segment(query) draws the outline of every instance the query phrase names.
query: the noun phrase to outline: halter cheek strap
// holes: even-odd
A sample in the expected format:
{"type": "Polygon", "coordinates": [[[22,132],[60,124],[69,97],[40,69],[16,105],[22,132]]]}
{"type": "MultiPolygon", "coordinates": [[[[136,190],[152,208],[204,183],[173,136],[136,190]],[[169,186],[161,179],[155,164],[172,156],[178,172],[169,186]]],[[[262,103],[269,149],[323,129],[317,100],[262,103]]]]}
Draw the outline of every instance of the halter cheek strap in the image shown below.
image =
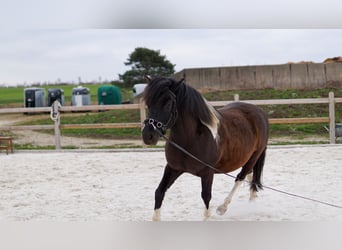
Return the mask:
{"type": "Polygon", "coordinates": [[[147,124],[152,126],[155,131],[160,130],[163,135],[165,135],[167,129],[173,126],[175,123],[178,116],[178,113],[176,105],[176,98],[175,94],[171,91],[169,92],[172,94],[173,100],[173,108],[172,112],[171,112],[168,120],[165,124],[153,118],[149,118],[144,121],[144,124],[147,125],[147,124]]]}

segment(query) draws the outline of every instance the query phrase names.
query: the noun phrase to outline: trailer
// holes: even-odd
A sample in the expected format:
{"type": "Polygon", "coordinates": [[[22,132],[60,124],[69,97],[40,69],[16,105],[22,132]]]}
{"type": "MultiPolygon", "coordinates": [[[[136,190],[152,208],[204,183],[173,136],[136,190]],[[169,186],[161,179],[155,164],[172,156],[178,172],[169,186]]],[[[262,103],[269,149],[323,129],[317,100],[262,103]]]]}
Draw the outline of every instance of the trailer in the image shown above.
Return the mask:
{"type": "Polygon", "coordinates": [[[45,89],[43,88],[25,88],[24,91],[24,107],[45,107],[46,105],[46,98],[45,89]]]}

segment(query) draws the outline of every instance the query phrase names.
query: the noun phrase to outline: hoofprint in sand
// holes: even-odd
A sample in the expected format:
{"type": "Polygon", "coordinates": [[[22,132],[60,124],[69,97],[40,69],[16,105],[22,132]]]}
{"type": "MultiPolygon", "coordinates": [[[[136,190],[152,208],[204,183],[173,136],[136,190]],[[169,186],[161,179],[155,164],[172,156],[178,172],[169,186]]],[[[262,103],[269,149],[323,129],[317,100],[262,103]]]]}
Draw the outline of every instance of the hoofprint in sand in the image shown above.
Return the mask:
{"type": "MultiPolygon", "coordinates": [[[[89,151],[79,152],[53,152],[19,152],[7,155],[0,153],[0,220],[21,221],[31,220],[60,221],[149,221],[153,218],[154,192],[161,178],[166,161],[163,152],[146,151],[140,152],[93,152],[89,151]]],[[[342,145],[328,146],[319,146],[268,147],[262,182],[266,185],[342,206],[342,145]]],[[[214,176],[213,193],[211,204],[212,221],[342,221],[342,210],[278,193],[267,189],[261,191],[255,201],[249,202],[249,188],[247,184],[241,186],[228,208],[227,213],[222,216],[215,214],[216,207],[221,204],[233,185],[234,179],[219,174],[214,176]]],[[[200,178],[184,173],[166,193],[162,209],[162,221],[201,221],[203,217],[204,205],[201,199],[200,178]]]]}

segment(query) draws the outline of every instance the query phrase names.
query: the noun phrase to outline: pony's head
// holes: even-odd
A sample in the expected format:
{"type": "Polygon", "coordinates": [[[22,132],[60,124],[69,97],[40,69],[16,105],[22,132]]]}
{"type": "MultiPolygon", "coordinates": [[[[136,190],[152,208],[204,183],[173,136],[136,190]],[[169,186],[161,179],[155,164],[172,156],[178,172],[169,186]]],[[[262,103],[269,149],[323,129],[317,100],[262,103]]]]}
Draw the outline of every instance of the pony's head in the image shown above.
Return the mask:
{"type": "Polygon", "coordinates": [[[144,122],[144,127],[142,131],[142,137],[145,144],[150,145],[155,145],[158,141],[161,136],[165,134],[167,129],[172,127],[175,123],[177,118],[176,91],[183,82],[183,80],[178,82],[170,78],[155,78],[151,79],[146,88],[144,92],[144,99],[148,108],[148,118],[144,122]]]}

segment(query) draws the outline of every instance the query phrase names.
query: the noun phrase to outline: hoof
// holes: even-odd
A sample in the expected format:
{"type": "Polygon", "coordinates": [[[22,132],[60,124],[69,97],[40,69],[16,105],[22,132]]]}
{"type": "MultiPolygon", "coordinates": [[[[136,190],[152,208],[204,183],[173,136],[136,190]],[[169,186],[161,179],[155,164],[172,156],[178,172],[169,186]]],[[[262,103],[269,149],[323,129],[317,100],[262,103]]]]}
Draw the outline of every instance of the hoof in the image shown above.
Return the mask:
{"type": "Polygon", "coordinates": [[[206,221],[210,219],[211,214],[209,209],[205,209],[204,214],[204,219],[202,220],[206,221]]]}
{"type": "Polygon", "coordinates": [[[154,214],[152,220],[156,222],[159,221],[160,221],[161,218],[160,209],[156,209],[154,212],[154,214]]]}
{"type": "Polygon", "coordinates": [[[257,192],[253,191],[255,192],[251,192],[250,196],[249,201],[253,201],[258,197],[257,192]]]}
{"type": "Polygon", "coordinates": [[[226,213],[227,209],[227,207],[223,205],[222,205],[218,207],[216,211],[216,212],[218,215],[222,215],[226,213]]]}

